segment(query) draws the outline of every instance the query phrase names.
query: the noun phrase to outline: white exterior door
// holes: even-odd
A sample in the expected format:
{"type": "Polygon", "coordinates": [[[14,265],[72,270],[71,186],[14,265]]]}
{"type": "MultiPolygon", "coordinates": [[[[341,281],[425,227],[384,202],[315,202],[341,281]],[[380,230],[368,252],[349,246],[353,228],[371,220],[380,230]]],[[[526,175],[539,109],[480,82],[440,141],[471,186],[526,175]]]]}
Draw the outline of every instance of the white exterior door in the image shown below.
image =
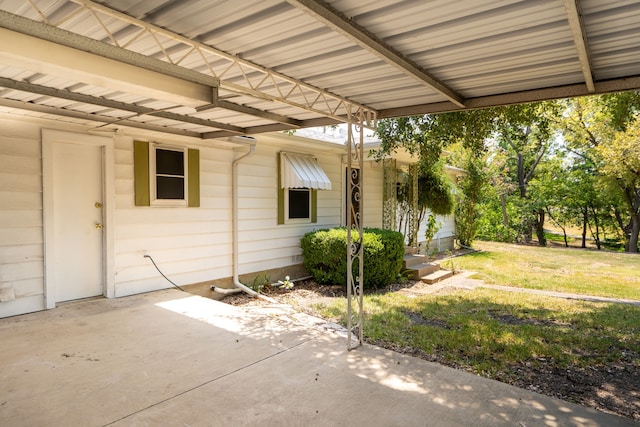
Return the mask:
{"type": "Polygon", "coordinates": [[[103,221],[103,147],[79,143],[56,142],[51,145],[52,175],[52,221],[53,229],[51,234],[52,240],[46,263],[53,262],[52,269],[55,301],[60,302],[96,296],[104,294],[103,221]]]}

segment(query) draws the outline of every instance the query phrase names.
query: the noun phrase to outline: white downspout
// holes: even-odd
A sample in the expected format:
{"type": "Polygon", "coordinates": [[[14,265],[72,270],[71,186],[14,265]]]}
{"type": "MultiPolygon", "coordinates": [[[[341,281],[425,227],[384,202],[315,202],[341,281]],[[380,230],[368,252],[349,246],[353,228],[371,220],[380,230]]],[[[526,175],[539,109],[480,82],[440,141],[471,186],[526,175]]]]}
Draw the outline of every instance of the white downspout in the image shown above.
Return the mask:
{"type": "Polygon", "coordinates": [[[238,164],[243,160],[253,155],[255,151],[255,141],[245,142],[249,147],[249,151],[243,155],[234,160],[232,164],[232,256],[233,284],[236,289],[227,289],[215,287],[214,291],[218,293],[225,294],[233,293],[243,291],[252,296],[263,299],[272,303],[277,303],[276,301],[257,292],[242,284],[239,280],[239,270],[238,263],[239,250],[238,207],[238,164]]]}

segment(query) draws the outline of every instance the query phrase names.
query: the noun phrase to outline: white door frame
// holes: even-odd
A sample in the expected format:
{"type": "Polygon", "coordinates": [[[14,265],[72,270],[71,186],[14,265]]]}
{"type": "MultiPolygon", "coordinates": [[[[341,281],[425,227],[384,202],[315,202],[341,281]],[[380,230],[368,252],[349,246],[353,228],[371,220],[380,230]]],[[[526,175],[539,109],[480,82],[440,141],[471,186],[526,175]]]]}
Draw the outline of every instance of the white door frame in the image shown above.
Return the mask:
{"type": "Polygon", "coordinates": [[[103,258],[103,273],[104,295],[108,298],[115,297],[114,252],[115,194],[114,185],[115,181],[114,170],[114,147],[113,138],[46,129],[42,129],[43,197],[44,253],[44,261],[45,305],[48,310],[56,307],[55,289],[56,285],[54,277],[55,266],[53,262],[49,262],[55,249],[54,234],[53,154],[54,143],[68,143],[89,145],[102,148],[103,158],[103,206],[104,228],[102,254],[103,258]]]}

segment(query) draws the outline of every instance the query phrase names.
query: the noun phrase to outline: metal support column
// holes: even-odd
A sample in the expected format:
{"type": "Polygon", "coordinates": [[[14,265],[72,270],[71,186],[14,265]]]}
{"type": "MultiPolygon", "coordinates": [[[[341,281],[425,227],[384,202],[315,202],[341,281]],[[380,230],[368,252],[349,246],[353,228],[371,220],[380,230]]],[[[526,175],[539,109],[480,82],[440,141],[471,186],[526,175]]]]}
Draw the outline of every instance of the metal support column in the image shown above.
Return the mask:
{"type": "Polygon", "coordinates": [[[396,230],[397,204],[397,182],[396,159],[388,158],[390,159],[383,159],[384,176],[383,179],[383,209],[382,228],[388,230],[396,230]]]}
{"type": "Polygon", "coordinates": [[[364,136],[363,117],[350,117],[348,122],[347,163],[347,304],[348,351],[353,349],[363,344],[363,236],[362,205],[364,142],[364,136]],[[356,141],[354,133],[354,126],[359,126],[359,136],[356,141]],[[354,268],[358,272],[354,275],[354,268]]]}
{"type": "Polygon", "coordinates": [[[419,228],[418,217],[418,164],[413,164],[409,166],[409,186],[410,208],[408,217],[409,225],[409,240],[408,244],[412,249],[418,247],[417,238],[419,228]]]}

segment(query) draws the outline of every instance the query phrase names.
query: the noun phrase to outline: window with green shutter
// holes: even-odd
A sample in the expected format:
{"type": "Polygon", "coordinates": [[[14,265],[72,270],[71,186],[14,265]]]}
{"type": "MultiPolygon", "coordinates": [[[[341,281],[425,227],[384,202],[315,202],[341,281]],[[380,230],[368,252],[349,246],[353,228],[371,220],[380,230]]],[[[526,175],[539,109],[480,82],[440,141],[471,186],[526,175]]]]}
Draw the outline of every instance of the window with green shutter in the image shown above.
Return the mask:
{"type": "Polygon", "coordinates": [[[306,223],[317,223],[317,197],[318,189],[304,187],[300,188],[284,188],[281,175],[282,161],[280,154],[278,157],[278,213],[277,218],[279,224],[306,223]]]}
{"type": "Polygon", "coordinates": [[[177,206],[200,207],[200,200],[199,150],[195,149],[158,145],[143,141],[134,141],[134,156],[135,206],[177,206]]]}

